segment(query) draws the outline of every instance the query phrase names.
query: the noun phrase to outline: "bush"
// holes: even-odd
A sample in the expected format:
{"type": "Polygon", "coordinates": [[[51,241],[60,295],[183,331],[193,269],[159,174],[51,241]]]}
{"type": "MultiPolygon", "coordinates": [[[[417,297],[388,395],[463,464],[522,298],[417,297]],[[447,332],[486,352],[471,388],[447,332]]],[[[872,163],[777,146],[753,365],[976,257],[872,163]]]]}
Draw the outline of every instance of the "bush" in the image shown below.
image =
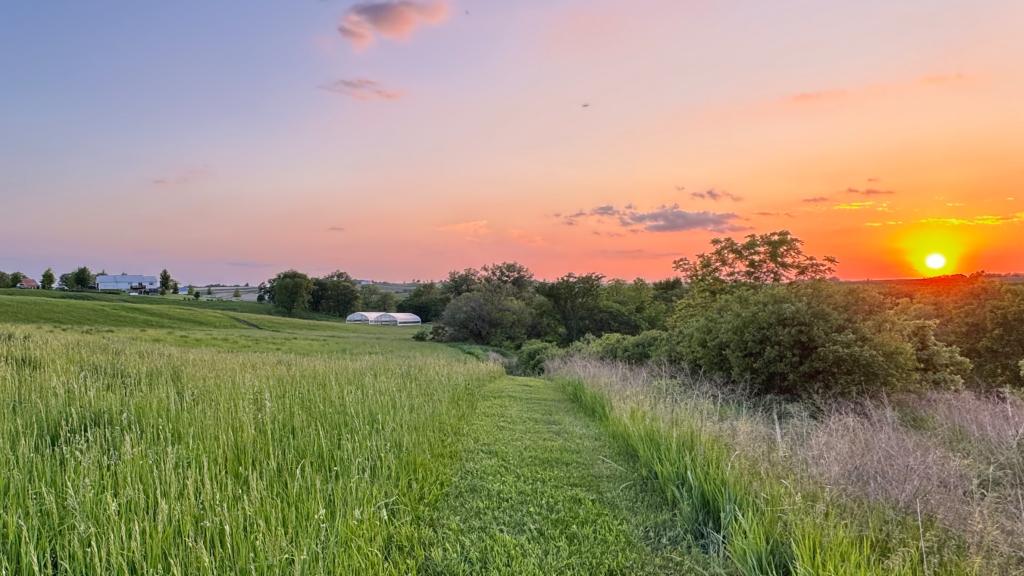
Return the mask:
{"type": "Polygon", "coordinates": [[[793,396],[845,396],[939,386],[952,389],[961,385],[969,365],[954,348],[944,345],[934,337],[935,323],[910,320],[891,310],[877,293],[863,288],[824,282],[810,282],[789,285],[737,286],[715,293],[695,292],[682,301],[673,322],[671,356],[679,362],[752,386],[756,392],[793,396]]]}
{"type": "Polygon", "coordinates": [[[518,352],[511,371],[518,375],[538,375],[543,373],[545,364],[548,360],[553,359],[562,354],[562,350],[552,343],[536,340],[531,340],[524,343],[518,352]]]}
{"type": "Polygon", "coordinates": [[[441,321],[445,328],[444,340],[498,346],[515,346],[525,341],[528,329],[532,321],[531,309],[523,302],[496,290],[482,290],[464,294],[452,300],[443,313],[441,321]]]}
{"type": "Polygon", "coordinates": [[[421,341],[426,341],[430,340],[431,336],[431,331],[426,328],[422,328],[416,332],[413,336],[413,340],[423,342],[421,341]]]}

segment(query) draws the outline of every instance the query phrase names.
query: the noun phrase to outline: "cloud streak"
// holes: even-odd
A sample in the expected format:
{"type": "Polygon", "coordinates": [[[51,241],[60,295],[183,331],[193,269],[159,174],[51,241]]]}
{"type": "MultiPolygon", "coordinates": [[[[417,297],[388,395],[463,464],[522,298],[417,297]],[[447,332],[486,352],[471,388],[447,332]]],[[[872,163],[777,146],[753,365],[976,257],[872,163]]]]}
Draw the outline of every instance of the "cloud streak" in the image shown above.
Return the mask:
{"type": "Polygon", "coordinates": [[[703,192],[694,192],[690,194],[691,197],[697,199],[706,199],[716,202],[727,199],[736,202],[742,201],[742,197],[726,191],[718,191],[714,189],[709,189],[703,192]]]}
{"type": "Polygon", "coordinates": [[[722,213],[706,211],[683,211],[678,204],[664,205],[649,211],[638,210],[631,203],[622,209],[609,205],[598,206],[589,210],[582,210],[572,214],[561,216],[563,225],[574,226],[584,219],[611,220],[621,227],[634,232],[642,231],[653,232],[675,232],[695,230],[705,230],[717,232],[727,232],[745,229],[734,222],[740,218],[736,213],[722,213]]]}
{"type": "Polygon", "coordinates": [[[341,79],[318,87],[326,91],[342,95],[361,101],[381,100],[386,101],[393,101],[402,97],[403,93],[385,88],[375,81],[364,78],[356,78],[352,79],[341,79]]]}
{"type": "Polygon", "coordinates": [[[378,37],[393,40],[408,39],[419,28],[426,25],[435,25],[445,20],[450,12],[447,0],[434,0],[426,2],[407,0],[363,1],[354,5],[345,13],[337,31],[359,51],[373,45],[378,37]]]}
{"type": "Polygon", "coordinates": [[[896,191],[891,190],[872,188],[856,189],[858,188],[848,188],[846,192],[852,194],[871,197],[869,196],[893,195],[896,191]]]}

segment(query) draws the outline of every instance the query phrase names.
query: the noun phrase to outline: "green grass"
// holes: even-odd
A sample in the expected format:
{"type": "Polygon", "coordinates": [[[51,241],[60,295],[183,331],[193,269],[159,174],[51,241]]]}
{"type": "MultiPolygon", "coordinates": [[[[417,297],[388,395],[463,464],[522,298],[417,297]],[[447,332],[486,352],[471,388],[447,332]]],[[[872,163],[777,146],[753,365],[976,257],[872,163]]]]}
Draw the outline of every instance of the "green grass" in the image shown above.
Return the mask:
{"type": "Polygon", "coordinates": [[[692,574],[717,572],[716,563],[694,551],[693,542],[681,528],[677,518],[648,487],[641,476],[617,463],[624,458],[592,419],[586,418],[555,384],[520,377],[491,381],[468,434],[469,443],[458,474],[435,518],[437,541],[429,551],[425,574],[692,574]]]}
{"type": "Polygon", "coordinates": [[[717,562],[699,556],[663,499],[636,474],[623,467],[609,439],[552,384],[507,378],[500,367],[449,346],[411,341],[415,329],[352,326],[226,311],[108,301],[0,295],[0,574],[543,574],[691,573],[713,569],[717,562]]]}
{"type": "Polygon", "coordinates": [[[636,465],[658,484],[663,495],[680,514],[682,522],[709,553],[727,560],[738,573],[749,576],[868,576],[882,574],[917,576],[974,574],[961,543],[929,525],[922,526],[879,507],[832,499],[826,491],[805,484],[781,470],[775,475],[766,475],[736,453],[721,439],[689,418],[685,411],[656,415],[624,399],[589,387],[580,379],[559,379],[562,386],[579,405],[600,422],[622,448],[633,456],[636,465]],[[927,531],[927,541],[918,537],[927,531]]]}

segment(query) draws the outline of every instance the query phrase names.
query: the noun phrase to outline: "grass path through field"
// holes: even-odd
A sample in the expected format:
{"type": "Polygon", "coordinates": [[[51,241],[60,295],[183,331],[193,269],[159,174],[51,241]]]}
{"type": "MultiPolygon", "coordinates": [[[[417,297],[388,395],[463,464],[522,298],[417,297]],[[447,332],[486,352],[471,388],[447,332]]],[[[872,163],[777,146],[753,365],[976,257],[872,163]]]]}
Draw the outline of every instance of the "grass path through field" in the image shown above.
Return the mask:
{"type": "Polygon", "coordinates": [[[542,380],[507,377],[489,384],[468,436],[460,470],[432,522],[437,537],[428,551],[422,572],[429,574],[717,574],[711,560],[694,551],[678,520],[628,465],[597,424],[586,417],[556,384],[542,380]]]}

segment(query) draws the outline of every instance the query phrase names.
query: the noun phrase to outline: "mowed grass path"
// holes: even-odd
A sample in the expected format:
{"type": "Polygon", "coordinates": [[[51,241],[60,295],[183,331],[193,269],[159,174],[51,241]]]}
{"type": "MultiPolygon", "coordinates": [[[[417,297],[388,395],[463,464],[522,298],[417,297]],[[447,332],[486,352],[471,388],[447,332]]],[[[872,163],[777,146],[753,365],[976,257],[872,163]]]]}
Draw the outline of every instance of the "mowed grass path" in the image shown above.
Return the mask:
{"type": "Polygon", "coordinates": [[[459,472],[432,522],[437,542],[430,548],[422,571],[427,574],[717,574],[711,560],[695,552],[682,525],[637,475],[595,422],[585,416],[556,384],[535,379],[503,378],[487,385],[470,429],[459,472]]]}

